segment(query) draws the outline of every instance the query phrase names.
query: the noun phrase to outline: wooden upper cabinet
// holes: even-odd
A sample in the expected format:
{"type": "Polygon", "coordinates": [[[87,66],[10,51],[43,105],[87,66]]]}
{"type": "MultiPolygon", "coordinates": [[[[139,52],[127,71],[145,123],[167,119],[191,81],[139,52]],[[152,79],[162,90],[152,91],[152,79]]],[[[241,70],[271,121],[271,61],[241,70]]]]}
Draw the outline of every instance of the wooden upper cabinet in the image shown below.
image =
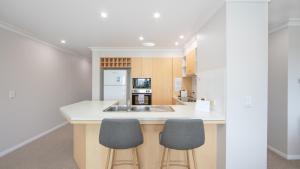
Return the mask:
{"type": "Polygon", "coordinates": [[[142,76],[142,58],[140,57],[135,57],[131,58],[131,74],[132,78],[137,78],[142,76]]]}
{"type": "Polygon", "coordinates": [[[152,86],[152,104],[157,105],[170,105],[172,104],[173,88],[172,84],[173,79],[172,70],[172,58],[153,58],[153,67],[152,86]]]}
{"type": "Polygon", "coordinates": [[[135,57],[131,59],[131,76],[134,78],[143,78],[143,77],[147,78],[151,78],[152,76],[152,58],[145,58],[139,57],[135,57]]]}
{"type": "Polygon", "coordinates": [[[153,67],[152,69],[153,65],[153,61],[152,58],[142,58],[142,71],[141,75],[142,77],[151,78],[152,76],[152,75],[153,71],[152,73],[153,67]]]}
{"type": "Polygon", "coordinates": [[[187,75],[191,75],[196,74],[196,49],[194,49],[188,53],[186,57],[186,73],[187,75]]]}

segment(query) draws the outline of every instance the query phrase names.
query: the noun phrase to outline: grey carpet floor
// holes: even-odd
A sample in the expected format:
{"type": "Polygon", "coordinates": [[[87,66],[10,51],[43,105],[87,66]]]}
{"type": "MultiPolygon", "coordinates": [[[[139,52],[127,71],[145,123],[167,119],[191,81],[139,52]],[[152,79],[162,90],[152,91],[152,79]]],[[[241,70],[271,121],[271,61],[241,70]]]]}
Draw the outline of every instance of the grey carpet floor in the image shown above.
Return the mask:
{"type": "Polygon", "coordinates": [[[0,159],[0,169],[78,169],[73,158],[72,153],[73,155],[72,149],[73,145],[72,144],[72,125],[67,125],[35,141],[7,155],[1,158],[0,159]]]}
{"type": "MultiPolygon", "coordinates": [[[[0,169],[78,169],[73,159],[72,154],[72,129],[71,125],[67,125],[21,148],[1,158],[0,159],[0,169]]],[[[300,169],[300,160],[290,161],[286,160],[275,154],[269,151],[268,154],[268,169],[300,169]]]]}
{"type": "Polygon", "coordinates": [[[300,160],[286,160],[278,155],[270,151],[268,151],[268,169],[300,169],[300,160]]]}

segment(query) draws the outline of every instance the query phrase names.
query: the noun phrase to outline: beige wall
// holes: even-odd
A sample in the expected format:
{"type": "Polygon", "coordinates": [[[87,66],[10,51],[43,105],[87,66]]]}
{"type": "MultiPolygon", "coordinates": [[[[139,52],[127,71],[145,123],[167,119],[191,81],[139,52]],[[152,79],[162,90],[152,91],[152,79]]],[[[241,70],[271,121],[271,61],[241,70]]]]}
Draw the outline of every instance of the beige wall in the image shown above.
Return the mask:
{"type": "Polygon", "coordinates": [[[295,26],[289,26],[289,32],[290,36],[289,41],[289,49],[288,72],[288,125],[288,154],[290,157],[290,159],[300,159],[300,103],[300,48],[300,25],[295,26]]]}
{"type": "Polygon", "coordinates": [[[80,57],[49,46],[16,33],[0,28],[0,137],[0,154],[9,149],[25,141],[64,122],[64,119],[59,111],[60,106],[91,98],[91,57],[80,57]],[[8,97],[9,90],[16,90],[16,98],[11,101],[8,97]]]}
{"type": "Polygon", "coordinates": [[[299,103],[300,98],[299,94],[300,90],[300,81],[299,83],[300,75],[300,44],[300,26],[289,24],[284,29],[271,33],[269,39],[269,92],[268,115],[268,144],[270,148],[282,156],[288,159],[300,159],[300,136],[299,121],[300,117],[299,112],[300,108],[299,103]]]}
{"type": "Polygon", "coordinates": [[[287,99],[288,87],[287,89],[288,81],[288,42],[289,40],[288,29],[284,29],[277,32],[273,33],[269,35],[269,56],[268,91],[269,89],[268,96],[268,145],[282,152],[287,154],[287,99]]]}

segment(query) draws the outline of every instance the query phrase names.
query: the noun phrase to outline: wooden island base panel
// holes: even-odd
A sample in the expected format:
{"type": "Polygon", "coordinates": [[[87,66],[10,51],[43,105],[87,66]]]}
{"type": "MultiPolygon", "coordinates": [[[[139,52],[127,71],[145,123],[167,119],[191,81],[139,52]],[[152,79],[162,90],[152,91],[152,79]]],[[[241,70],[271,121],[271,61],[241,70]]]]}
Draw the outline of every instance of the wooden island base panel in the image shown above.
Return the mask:
{"type": "MultiPolygon", "coordinates": [[[[74,157],[77,164],[80,169],[104,169],[107,158],[108,149],[105,147],[99,144],[99,136],[100,124],[73,124],[74,140],[73,138],[74,157]]],[[[163,147],[159,143],[159,134],[163,129],[163,124],[160,123],[156,124],[141,124],[144,138],[144,143],[138,147],[139,161],[140,159],[141,169],[159,169],[162,157],[163,151],[163,147]]],[[[196,149],[196,158],[198,169],[216,169],[217,145],[217,124],[209,123],[205,123],[205,144],[201,147],[196,149]]],[[[132,149],[128,150],[118,150],[116,154],[115,160],[132,160],[132,149]]],[[[185,151],[175,150],[171,150],[171,160],[179,160],[186,161],[185,151]]],[[[115,169],[132,169],[132,166],[116,166],[115,169]]],[[[171,166],[172,169],[182,169],[182,167],[171,166]]],[[[190,163],[192,169],[194,169],[194,165],[191,158],[190,163]]],[[[191,151],[188,153],[192,153],[191,151]]]]}

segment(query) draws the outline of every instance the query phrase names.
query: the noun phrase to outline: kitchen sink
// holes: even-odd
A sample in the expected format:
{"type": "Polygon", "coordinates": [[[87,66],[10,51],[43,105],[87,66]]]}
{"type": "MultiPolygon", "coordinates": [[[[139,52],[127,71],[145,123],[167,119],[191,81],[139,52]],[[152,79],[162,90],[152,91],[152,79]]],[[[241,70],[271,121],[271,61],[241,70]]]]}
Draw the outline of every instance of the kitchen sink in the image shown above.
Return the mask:
{"type": "Polygon", "coordinates": [[[137,112],[150,112],[151,111],[151,107],[149,106],[132,106],[130,109],[130,111],[137,112]]]}
{"type": "Polygon", "coordinates": [[[105,109],[104,112],[113,112],[124,111],[128,111],[128,106],[124,105],[114,105],[112,106],[111,106],[105,109]]]}
{"type": "Polygon", "coordinates": [[[162,105],[144,106],[136,106],[118,105],[112,105],[104,110],[104,112],[174,112],[174,109],[170,106],[162,105]]]}

